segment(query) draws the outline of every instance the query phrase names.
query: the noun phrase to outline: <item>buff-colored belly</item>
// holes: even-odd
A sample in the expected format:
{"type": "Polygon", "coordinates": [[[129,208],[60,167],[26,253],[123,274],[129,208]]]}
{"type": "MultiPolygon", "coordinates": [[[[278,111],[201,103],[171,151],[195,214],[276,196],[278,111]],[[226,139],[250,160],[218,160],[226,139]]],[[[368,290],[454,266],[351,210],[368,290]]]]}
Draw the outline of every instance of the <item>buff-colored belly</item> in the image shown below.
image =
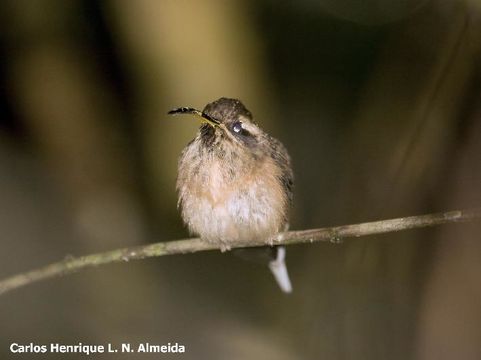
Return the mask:
{"type": "Polygon", "coordinates": [[[246,241],[263,238],[267,241],[284,227],[283,215],[280,211],[283,205],[278,203],[280,199],[276,193],[277,189],[271,187],[263,181],[256,181],[255,185],[251,184],[235,191],[222,191],[222,197],[218,196],[208,188],[203,191],[193,191],[185,193],[182,202],[182,209],[183,217],[192,233],[197,234],[204,240],[222,245],[227,248],[231,241],[246,241]]]}

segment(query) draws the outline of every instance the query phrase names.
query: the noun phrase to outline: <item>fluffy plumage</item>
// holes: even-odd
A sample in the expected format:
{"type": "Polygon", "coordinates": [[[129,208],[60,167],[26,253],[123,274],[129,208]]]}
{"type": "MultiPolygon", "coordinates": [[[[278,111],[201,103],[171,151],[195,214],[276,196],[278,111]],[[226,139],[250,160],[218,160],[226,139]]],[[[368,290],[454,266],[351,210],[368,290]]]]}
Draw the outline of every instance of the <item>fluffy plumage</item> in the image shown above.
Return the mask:
{"type": "Polygon", "coordinates": [[[247,241],[255,239],[263,239],[268,244],[274,235],[287,229],[288,213],[292,198],[293,173],[291,169],[290,158],[284,146],[277,140],[266,133],[253,122],[252,115],[239,100],[222,98],[205,106],[202,113],[207,118],[216,120],[202,124],[196,136],[184,149],[179,160],[178,168],[177,189],[182,217],[191,232],[200,236],[203,240],[220,245],[222,250],[228,250],[232,241],[247,241]]]}

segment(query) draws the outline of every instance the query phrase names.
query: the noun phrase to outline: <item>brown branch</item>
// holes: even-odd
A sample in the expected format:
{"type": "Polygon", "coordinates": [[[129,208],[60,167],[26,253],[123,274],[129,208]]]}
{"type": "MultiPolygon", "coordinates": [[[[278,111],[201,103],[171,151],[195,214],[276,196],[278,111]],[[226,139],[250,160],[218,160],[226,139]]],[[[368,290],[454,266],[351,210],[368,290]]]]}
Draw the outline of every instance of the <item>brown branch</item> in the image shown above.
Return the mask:
{"type": "MultiPolygon", "coordinates": [[[[215,245],[206,243],[197,238],[164,242],[115,250],[68,259],[48,265],[44,267],[10,277],[0,281],[0,295],[29,284],[57,276],[69,274],[83,269],[105,264],[176,254],[192,253],[202,251],[220,249],[215,245]]],[[[271,239],[272,244],[285,245],[323,241],[338,243],[345,238],[358,237],[439,225],[443,224],[481,220],[481,208],[461,210],[432,214],[393,219],[342,226],[288,232],[282,233],[271,239]]],[[[240,243],[232,243],[231,248],[246,247],[257,247],[267,245],[260,240],[240,243]]]]}

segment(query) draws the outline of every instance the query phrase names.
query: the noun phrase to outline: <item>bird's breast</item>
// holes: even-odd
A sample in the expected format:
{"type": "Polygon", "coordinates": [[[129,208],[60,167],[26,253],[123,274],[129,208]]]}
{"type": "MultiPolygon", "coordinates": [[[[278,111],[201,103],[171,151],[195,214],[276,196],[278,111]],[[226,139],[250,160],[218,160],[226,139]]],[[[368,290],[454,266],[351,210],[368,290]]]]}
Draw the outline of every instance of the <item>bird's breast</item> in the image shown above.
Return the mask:
{"type": "Polygon", "coordinates": [[[230,241],[247,241],[263,237],[267,239],[283,229],[286,221],[287,200],[286,195],[279,180],[278,171],[274,164],[264,161],[249,169],[237,169],[225,163],[213,161],[190,177],[189,181],[184,184],[178,184],[179,192],[179,200],[182,210],[182,216],[191,231],[207,241],[226,244],[230,241]]]}

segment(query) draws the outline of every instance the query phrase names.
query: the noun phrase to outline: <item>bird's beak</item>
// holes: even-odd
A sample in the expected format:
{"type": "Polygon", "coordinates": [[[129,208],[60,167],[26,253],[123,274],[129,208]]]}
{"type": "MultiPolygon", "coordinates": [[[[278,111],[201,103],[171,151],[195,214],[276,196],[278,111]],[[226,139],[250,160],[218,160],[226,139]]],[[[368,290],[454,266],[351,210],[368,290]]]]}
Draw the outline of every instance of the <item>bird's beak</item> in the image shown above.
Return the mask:
{"type": "Polygon", "coordinates": [[[168,112],[169,115],[186,114],[188,114],[196,116],[201,118],[201,121],[206,123],[212,126],[213,127],[218,126],[220,125],[220,121],[203,112],[193,108],[187,107],[180,107],[182,108],[177,108],[172,110],[168,112]]]}

